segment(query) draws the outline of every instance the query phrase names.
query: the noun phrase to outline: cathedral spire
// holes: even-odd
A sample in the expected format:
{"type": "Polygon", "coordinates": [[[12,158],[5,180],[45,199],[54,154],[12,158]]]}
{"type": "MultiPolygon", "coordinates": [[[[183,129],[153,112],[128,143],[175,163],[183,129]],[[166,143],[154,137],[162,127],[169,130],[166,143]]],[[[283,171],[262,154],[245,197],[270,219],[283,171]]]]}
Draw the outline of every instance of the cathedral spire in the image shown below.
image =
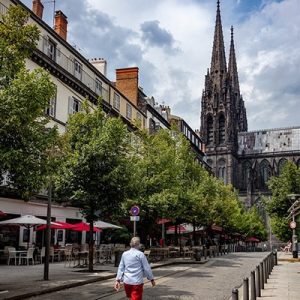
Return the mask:
{"type": "Polygon", "coordinates": [[[230,51],[228,68],[228,72],[229,78],[233,91],[239,95],[239,83],[238,76],[236,59],[234,43],[234,39],[233,26],[231,26],[231,38],[230,51]]]}
{"type": "Polygon", "coordinates": [[[219,78],[220,78],[219,74],[220,75],[226,74],[226,64],[225,51],[223,35],[221,18],[220,7],[220,1],[218,0],[217,3],[217,9],[216,18],[215,29],[213,47],[212,51],[211,68],[211,74],[217,75],[219,75],[214,77],[219,78]]]}

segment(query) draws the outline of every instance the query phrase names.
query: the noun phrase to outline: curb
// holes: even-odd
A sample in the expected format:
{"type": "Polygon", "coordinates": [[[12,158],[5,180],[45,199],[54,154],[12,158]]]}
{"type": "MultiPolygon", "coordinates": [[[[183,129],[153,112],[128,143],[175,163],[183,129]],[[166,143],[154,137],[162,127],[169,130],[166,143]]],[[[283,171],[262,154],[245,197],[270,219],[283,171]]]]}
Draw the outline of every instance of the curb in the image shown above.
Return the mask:
{"type": "Polygon", "coordinates": [[[278,261],[284,261],[293,263],[298,262],[300,262],[300,258],[278,258],[278,261]]]}
{"type": "MultiPolygon", "coordinates": [[[[7,300],[19,300],[26,299],[31,297],[35,297],[41,295],[59,291],[67,289],[85,285],[106,280],[115,278],[116,274],[111,274],[113,275],[109,275],[97,278],[94,278],[78,282],[75,282],[45,289],[27,293],[14,296],[6,298],[3,299],[7,300]]],[[[151,266],[152,269],[156,269],[161,267],[173,265],[188,264],[204,264],[209,260],[197,261],[190,261],[186,260],[188,261],[179,261],[177,262],[175,261],[163,264],[151,266]]]]}

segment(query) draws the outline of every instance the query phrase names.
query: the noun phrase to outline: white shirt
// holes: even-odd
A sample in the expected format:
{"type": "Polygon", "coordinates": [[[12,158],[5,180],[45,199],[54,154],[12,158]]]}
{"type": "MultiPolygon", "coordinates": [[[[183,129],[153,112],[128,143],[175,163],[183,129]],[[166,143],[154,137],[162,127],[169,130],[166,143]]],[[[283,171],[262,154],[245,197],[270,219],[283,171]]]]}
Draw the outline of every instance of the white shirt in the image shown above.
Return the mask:
{"type": "Polygon", "coordinates": [[[130,250],[124,252],[122,255],[117,274],[116,280],[120,280],[127,284],[138,285],[143,283],[143,277],[146,276],[148,280],[154,279],[152,271],[147,259],[143,253],[135,248],[131,248],[130,250]]]}

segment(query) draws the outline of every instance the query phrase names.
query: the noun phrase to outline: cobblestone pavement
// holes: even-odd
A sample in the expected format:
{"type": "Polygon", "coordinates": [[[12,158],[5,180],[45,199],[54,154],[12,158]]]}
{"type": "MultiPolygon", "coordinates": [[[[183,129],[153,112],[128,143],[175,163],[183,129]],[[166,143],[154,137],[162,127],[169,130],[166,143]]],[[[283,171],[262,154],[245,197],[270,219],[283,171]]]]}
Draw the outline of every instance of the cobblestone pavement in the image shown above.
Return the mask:
{"type": "MultiPolygon", "coordinates": [[[[241,284],[244,277],[250,276],[249,274],[267,253],[233,253],[228,255],[210,259],[205,265],[182,265],[163,267],[154,270],[154,274],[157,280],[157,286],[152,288],[149,283],[145,283],[144,300],[159,299],[178,299],[221,300],[230,298],[232,288],[241,284]]],[[[74,288],[33,298],[30,299],[34,300],[38,299],[49,300],[62,299],[66,300],[73,299],[86,299],[93,300],[100,299],[111,300],[126,299],[123,289],[116,293],[112,288],[114,280],[108,280],[106,281],[74,288]]]]}

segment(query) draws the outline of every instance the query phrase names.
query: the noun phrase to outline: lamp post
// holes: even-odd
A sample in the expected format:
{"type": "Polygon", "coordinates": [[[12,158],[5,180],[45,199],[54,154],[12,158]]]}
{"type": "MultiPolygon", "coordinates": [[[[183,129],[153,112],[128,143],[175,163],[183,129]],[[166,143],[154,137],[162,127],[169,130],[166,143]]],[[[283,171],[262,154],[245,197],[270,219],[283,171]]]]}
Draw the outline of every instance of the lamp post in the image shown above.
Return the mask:
{"type": "Polygon", "coordinates": [[[292,223],[291,221],[290,226],[292,230],[292,248],[293,258],[298,258],[298,243],[296,231],[296,227],[295,216],[296,216],[300,213],[299,208],[300,210],[300,204],[299,200],[296,200],[296,198],[300,197],[300,195],[298,194],[291,194],[287,196],[294,201],[292,205],[289,209],[288,212],[290,212],[289,218],[290,216],[292,219],[292,223]]]}

